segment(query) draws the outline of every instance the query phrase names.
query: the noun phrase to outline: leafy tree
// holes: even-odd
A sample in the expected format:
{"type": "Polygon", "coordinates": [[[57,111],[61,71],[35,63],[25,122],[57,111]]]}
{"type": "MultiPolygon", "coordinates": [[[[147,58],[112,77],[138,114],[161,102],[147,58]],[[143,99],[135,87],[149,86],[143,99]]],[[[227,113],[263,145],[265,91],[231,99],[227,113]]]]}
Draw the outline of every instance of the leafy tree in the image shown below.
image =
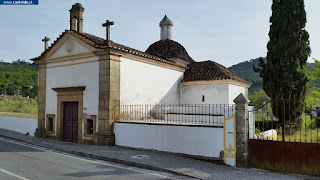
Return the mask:
{"type": "Polygon", "coordinates": [[[34,64],[29,63],[22,60],[17,60],[12,63],[0,62],[0,94],[11,95],[21,95],[25,97],[28,96],[32,98],[36,97],[37,95],[37,78],[38,80],[37,73],[37,66],[34,64]]]}
{"type": "MultiPolygon", "coordinates": [[[[306,91],[306,84],[308,80],[306,73],[306,63],[311,51],[309,44],[309,33],[305,30],[306,18],[306,13],[304,7],[304,0],[273,0],[272,9],[272,15],[270,19],[270,28],[269,35],[270,39],[267,45],[268,52],[267,53],[267,61],[266,65],[261,59],[259,68],[255,68],[255,71],[260,72],[260,75],[263,79],[263,88],[270,98],[274,99],[279,98],[283,95],[286,98],[294,98],[303,102],[306,91]]],[[[289,104],[286,104],[286,110],[288,110],[289,104]]],[[[287,118],[289,114],[286,111],[287,118]]]]}
{"type": "Polygon", "coordinates": [[[319,89],[317,90],[315,90],[310,93],[311,94],[307,96],[306,99],[306,103],[308,107],[311,107],[316,104],[320,104],[320,94],[319,89]]]}
{"type": "Polygon", "coordinates": [[[308,83],[308,89],[310,89],[309,92],[308,96],[306,98],[306,102],[308,107],[310,107],[315,104],[319,104],[320,102],[320,62],[316,60],[315,59],[315,63],[313,67],[312,68],[313,71],[309,71],[308,74],[308,79],[314,82],[315,83],[308,83]]]}
{"type": "MultiPolygon", "coordinates": [[[[313,67],[312,68],[313,72],[310,71],[309,74],[309,78],[310,80],[314,80],[318,82],[320,82],[320,62],[318,60],[314,59],[315,61],[315,63],[313,67]]],[[[319,88],[319,85],[318,86],[319,88]]]]}
{"type": "Polygon", "coordinates": [[[261,90],[255,92],[251,95],[249,95],[250,103],[249,105],[252,106],[256,107],[254,108],[259,108],[263,105],[269,101],[270,101],[270,99],[265,92],[261,89],[261,90]]]}

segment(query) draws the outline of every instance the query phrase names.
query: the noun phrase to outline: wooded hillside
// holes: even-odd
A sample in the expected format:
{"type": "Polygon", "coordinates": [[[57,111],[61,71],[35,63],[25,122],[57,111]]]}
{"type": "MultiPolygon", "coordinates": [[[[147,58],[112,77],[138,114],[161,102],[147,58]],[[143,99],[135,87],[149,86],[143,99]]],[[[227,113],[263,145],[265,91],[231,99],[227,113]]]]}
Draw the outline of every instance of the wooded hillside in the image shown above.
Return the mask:
{"type": "MultiPolygon", "coordinates": [[[[229,69],[237,75],[242,78],[254,84],[249,88],[249,94],[253,94],[253,93],[262,89],[263,81],[259,74],[260,73],[255,73],[253,69],[253,66],[258,67],[259,62],[259,58],[255,58],[257,59],[250,59],[252,60],[242,62],[232,66],[229,69]]],[[[314,66],[314,63],[307,63],[307,67],[309,71],[312,71],[312,67],[314,66]]],[[[266,64],[266,57],[262,58],[266,64]]]]}
{"type": "Polygon", "coordinates": [[[38,90],[37,79],[38,81],[37,74],[38,70],[36,65],[24,61],[18,60],[11,63],[4,62],[0,62],[0,94],[9,95],[20,95],[24,97],[28,96],[32,98],[33,98],[37,96],[37,88],[38,90]]]}

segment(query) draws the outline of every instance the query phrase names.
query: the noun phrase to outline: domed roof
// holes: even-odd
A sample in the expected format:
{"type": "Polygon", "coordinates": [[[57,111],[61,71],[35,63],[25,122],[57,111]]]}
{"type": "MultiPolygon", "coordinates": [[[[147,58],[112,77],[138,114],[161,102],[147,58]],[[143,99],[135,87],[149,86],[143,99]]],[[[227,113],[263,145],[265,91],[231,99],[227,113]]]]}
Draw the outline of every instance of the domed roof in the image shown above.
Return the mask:
{"type": "Polygon", "coordinates": [[[145,52],[149,54],[153,55],[166,59],[175,58],[179,58],[185,60],[189,62],[194,62],[194,61],[188,54],[185,48],[180,44],[179,43],[169,39],[164,39],[166,40],[161,40],[156,42],[149,46],[147,50],[145,52]]]}

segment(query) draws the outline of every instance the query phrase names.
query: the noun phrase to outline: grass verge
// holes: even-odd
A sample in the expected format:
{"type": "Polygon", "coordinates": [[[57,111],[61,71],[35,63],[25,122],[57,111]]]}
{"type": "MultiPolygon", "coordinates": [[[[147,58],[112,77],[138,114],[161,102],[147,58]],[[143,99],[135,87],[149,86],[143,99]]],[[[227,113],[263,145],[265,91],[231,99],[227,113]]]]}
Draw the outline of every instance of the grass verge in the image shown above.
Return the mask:
{"type": "Polygon", "coordinates": [[[21,118],[34,119],[38,119],[37,114],[30,114],[22,113],[6,112],[0,112],[0,116],[15,117],[21,118]]]}
{"type": "Polygon", "coordinates": [[[18,99],[12,100],[0,99],[0,112],[11,112],[20,113],[33,114],[37,114],[38,110],[37,109],[37,101],[35,100],[24,100],[23,98],[19,97],[18,99]]]}

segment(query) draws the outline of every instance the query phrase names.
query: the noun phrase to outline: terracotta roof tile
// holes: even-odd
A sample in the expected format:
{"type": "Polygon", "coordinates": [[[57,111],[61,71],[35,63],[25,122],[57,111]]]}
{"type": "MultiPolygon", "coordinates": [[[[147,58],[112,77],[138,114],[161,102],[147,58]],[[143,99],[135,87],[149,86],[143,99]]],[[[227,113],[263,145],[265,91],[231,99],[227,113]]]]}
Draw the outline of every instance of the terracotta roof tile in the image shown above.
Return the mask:
{"type": "Polygon", "coordinates": [[[223,66],[215,62],[211,61],[204,61],[202,62],[195,62],[189,65],[187,70],[184,73],[184,78],[181,82],[200,81],[221,80],[230,79],[238,81],[247,84],[251,85],[251,83],[247,81],[244,80],[236,75],[231,71],[223,66]]]}
{"type": "Polygon", "coordinates": [[[177,42],[172,40],[167,39],[165,40],[161,40],[156,42],[149,46],[147,50],[145,52],[159,57],[167,59],[170,58],[178,58],[183,59],[189,62],[194,62],[194,61],[189,55],[186,50],[182,45],[177,42]]]}

